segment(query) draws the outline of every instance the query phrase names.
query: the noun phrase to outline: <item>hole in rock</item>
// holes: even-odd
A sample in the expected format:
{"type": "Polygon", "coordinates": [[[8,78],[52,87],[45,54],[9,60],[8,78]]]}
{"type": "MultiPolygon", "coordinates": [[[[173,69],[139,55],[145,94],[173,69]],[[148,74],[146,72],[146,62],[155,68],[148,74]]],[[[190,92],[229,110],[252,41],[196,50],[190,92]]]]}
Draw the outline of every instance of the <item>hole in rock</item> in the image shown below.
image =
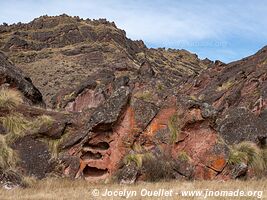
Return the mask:
{"type": "Polygon", "coordinates": [[[108,173],[108,170],[106,169],[102,170],[104,169],[99,169],[95,167],[86,166],[83,171],[84,176],[87,177],[95,177],[102,176],[107,173],[108,173]]]}
{"type": "Polygon", "coordinates": [[[109,147],[109,143],[105,142],[100,142],[94,145],[95,144],[85,144],[84,147],[87,147],[98,150],[105,150],[109,149],[110,145],[109,147]]]}
{"type": "Polygon", "coordinates": [[[81,159],[85,160],[88,159],[101,159],[102,157],[103,156],[99,153],[93,153],[89,151],[84,153],[83,154],[81,157],[81,159]]]}

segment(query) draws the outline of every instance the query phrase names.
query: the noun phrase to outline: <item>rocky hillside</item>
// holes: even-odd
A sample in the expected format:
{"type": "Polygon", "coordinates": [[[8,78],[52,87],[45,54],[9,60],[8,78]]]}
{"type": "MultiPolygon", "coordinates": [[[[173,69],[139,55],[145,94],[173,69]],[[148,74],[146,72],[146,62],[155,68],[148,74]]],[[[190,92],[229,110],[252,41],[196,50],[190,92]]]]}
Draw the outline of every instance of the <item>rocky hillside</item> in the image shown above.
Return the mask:
{"type": "Polygon", "coordinates": [[[136,77],[142,66],[152,66],[153,70],[149,73],[154,73],[163,80],[168,79],[167,83],[172,83],[177,84],[184,80],[189,76],[198,74],[209,66],[210,62],[201,61],[194,55],[184,50],[148,49],[142,41],[133,41],[127,38],[125,31],[118,29],[115,24],[109,22],[104,19],[96,20],[84,20],[77,17],[73,18],[66,15],[55,17],[49,17],[45,16],[38,18],[27,24],[20,23],[8,26],[4,25],[0,26],[0,49],[8,55],[11,61],[24,71],[28,75],[32,78],[33,82],[42,93],[48,106],[51,106],[51,98],[60,91],[64,89],[77,86],[83,81],[89,80],[87,77],[100,70],[107,69],[116,72],[116,77],[124,75],[128,75],[131,79],[136,77]]]}
{"type": "Polygon", "coordinates": [[[108,180],[116,180],[122,183],[132,183],[139,180],[157,181],[163,179],[226,179],[264,177],[267,169],[266,131],[266,84],[267,52],[265,47],[253,56],[228,64],[219,61],[201,60],[195,55],[185,50],[161,49],[148,49],[142,41],[133,41],[127,38],[125,32],[106,20],[84,20],[79,18],[63,15],[55,17],[42,16],[27,24],[0,25],[0,48],[2,52],[0,58],[0,82],[2,86],[0,93],[0,139],[4,145],[1,151],[10,156],[0,157],[0,180],[5,187],[10,180],[20,180],[21,184],[24,176],[33,176],[41,178],[53,175],[64,177],[83,178],[89,181],[108,180]]]}

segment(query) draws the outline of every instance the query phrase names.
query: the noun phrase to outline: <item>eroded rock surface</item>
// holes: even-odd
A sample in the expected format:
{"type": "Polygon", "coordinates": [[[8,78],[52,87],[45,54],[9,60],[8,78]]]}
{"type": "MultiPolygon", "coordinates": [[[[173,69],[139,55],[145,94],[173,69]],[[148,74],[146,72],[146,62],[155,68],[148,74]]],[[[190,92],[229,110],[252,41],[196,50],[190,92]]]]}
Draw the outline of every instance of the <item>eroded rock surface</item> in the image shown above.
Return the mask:
{"type": "MultiPolygon", "coordinates": [[[[184,50],[160,49],[148,49],[142,41],[133,41],[126,37],[126,32],[116,27],[115,23],[100,19],[94,20],[75,18],[65,15],[53,17],[45,16],[35,19],[26,25],[21,23],[8,26],[0,26],[0,50],[4,51],[14,63],[30,76],[37,88],[42,92],[46,104],[52,108],[53,96],[64,90],[73,89],[77,89],[82,82],[93,81],[97,79],[92,80],[88,78],[97,72],[105,69],[115,71],[117,76],[127,75],[131,79],[135,78],[141,71],[146,76],[150,74],[162,79],[165,84],[177,84],[189,77],[200,73],[202,70],[207,68],[211,64],[201,60],[196,56],[184,50]]],[[[81,95],[77,101],[86,101],[81,95]]],[[[91,94],[88,90],[89,96],[98,94],[91,94]]],[[[74,105],[69,105],[70,109],[74,105]]]]}
{"type": "MultiPolygon", "coordinates": [[[[27,174],[32,174],[42,178],[56,171],[62,176],[85,179],[92,182],[107,179],[116,176],[121,183],[132,183],[139,180],[159,180],[163,178],[190,179],[222,179],[239,178],[244,176],[253,177],[252,165],[247,162],[229,163],[234,146],[244,141],[253,143],[253,147],[262,149],[266,148],[266,83],[267,51],[265,47],[254,55],[236,62],[226,64],[219,61],[201,60],[195,55],[185,50],[161,49],[148,49],[142,41],[133,41],[127,38],[125,32],[106,20],[84,20],[63,15],[55,17],[42,16],[27,24],[18,24],[7,26],[0,26],[0,47],[21,70],[27,73],[44,96],[45,104],[55,110],[47,110],[30,106],[24,103],[15,110],[30,120],[45,115],[54,118],[48,125],[41,125],[34,133],[30,131],[15,142],[13,148],[18,150],[21,158],[21,169],[27,174]]],[[[34,105],[42,102],[42,96],[29,80],[1,54],[3,73],[1,84],[7,83],[21,91],[34,105]]],[[[0,125],[1,135],[11,134],[0,125]]],[[[1,113],[1,116],[6,116],[10,113],[1,113]]]]}

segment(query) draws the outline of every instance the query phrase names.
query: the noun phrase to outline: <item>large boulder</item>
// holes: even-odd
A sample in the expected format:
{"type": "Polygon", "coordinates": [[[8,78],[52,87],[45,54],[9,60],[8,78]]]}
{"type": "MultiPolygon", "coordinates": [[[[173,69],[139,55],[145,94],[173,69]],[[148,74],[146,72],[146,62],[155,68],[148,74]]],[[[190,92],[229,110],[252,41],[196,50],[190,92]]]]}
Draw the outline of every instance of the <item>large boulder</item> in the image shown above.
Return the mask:
{"type": "Polygon", "coordinates": [[[13,65],[1,51],[0,54],[0,85],[4,84],[8,87],[13,88],[17,88],[25,97],[27,99],[33,104],[38,105],[44,105],[42,97],[42,95],[38,89],[33,85],[31,80],[30,78],[25,76],[21,70],[13,65]]]}
{"type": "Polygon", "coordinates": [[[229,144],[235,144],[239,143],[243,141],[248,141],[257,142],[257,138],[265,134],[266,130],[264,121],[259,118],[252,113],[252,112],[245,108],[236,108],[232,109],[229,109],[221,118],[217,120],[217,125],[218,123],[217,129],[223,139],[229,144]]]}

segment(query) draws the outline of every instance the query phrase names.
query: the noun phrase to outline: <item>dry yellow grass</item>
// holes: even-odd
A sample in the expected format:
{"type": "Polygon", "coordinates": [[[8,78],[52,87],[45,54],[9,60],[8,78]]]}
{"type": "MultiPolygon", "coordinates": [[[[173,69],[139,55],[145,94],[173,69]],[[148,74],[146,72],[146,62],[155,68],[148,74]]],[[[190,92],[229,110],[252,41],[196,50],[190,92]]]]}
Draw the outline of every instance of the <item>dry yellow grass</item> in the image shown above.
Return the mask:
{"type": "Polygon", "coordinates": [[[0,92],[0,108],[13,109],[15,108],[23,102],[23,99],[21,93],[19,91],[10,89],[1,89],[0,92]]]}
{"type": "MultiPolygon", "coordinates": [[[[0,199],[3,200],[77,200],[96,200],[111,199],[109,200],[118,199],[127,199],[124,195],[124,197],[106,197],[102,196],[94,197],[92,193],[95,189],[99,190],[100,195],[104,193],[106,189],[113,191],[119,190],[136,191],[138,196],[127,198],[133,200],[145,199],[150,200],[154,199],[161,200],[194,199],[205,199],[202,197],[183,197],[180,195],[174,195],[171,197],[141,197],[139,192],[143,189],[146,189],[154,191],[159,189],[172,190],[176,192],[187,190],[189,191],[194,190],[201,190],[206,191],[207,189],[210,191],[230,191],[242,190],[246,192],[249,191],[263,191],[262,199],[267,199],[267,180],[236,181],[223,182],[219,181],[200,181],[188,182],[176,181],[152,183],[140,183],[132,185],[107,184],[101,183],[94,184],[81,180],[71,181],[73,180],[47,179],[35,183],[31,188],[23,189],[6,190],[0,189],[0,199]]],[[[228,199],[241,200],[261,199],[257,197],[207,197],[206,199],[214,200],[228,199]]]]}

